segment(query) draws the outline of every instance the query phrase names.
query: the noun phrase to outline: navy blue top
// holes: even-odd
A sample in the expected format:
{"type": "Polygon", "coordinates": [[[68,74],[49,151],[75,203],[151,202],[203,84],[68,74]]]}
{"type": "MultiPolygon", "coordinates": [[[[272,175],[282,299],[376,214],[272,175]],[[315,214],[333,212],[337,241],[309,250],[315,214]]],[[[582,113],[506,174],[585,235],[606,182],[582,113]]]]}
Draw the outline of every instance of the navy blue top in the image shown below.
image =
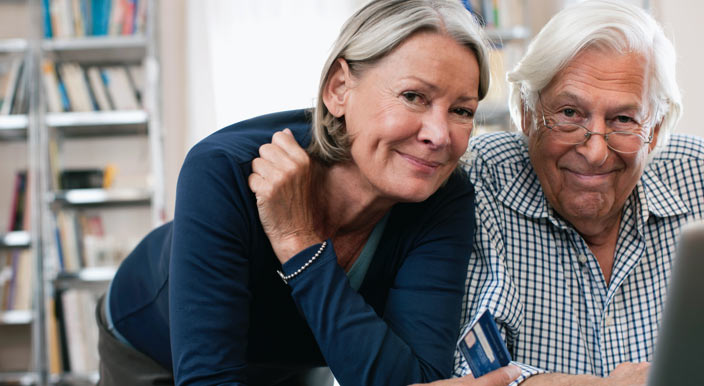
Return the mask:
{"type": "MultiPolygon", "coordinates": [[[[174,221],[152,231],[122,263],[112,283],[109,308],[116,328],[132,345],[175,373],[176,384],[257,385],[256,379],[247,379],[248,365],[283,366],[329,366],[341,384],[395,386],[450,377],[474,224],[473,189],[462,171],[457,170],[437,192],[422,203],[398,203],[392,208],[383,234],[359,291],[352,289],[343,269],[339,266],[331,244],[311,266],[285,285],[275,271],[281,267],[261,226],[254,196],[246,182],[260,145],[270,142],[274,132],[289,127],[304,148],[309,142],[310,120],[304,109],[263,116],[229,126],[207,137],[190,150],[179,176],[174,221]]],[[[285,275],[296,271],[320,248],[320,244],[306,248],[283,265],[285,275]]]]}

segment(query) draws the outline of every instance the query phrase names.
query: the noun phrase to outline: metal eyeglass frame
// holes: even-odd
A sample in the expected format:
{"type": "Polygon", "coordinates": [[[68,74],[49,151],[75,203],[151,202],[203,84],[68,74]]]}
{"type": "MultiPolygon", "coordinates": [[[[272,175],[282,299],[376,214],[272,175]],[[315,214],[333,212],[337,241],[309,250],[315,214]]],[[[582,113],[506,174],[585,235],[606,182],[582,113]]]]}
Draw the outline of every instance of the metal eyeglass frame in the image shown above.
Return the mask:
{"type": "MultiPolygon", "coordinates": [[[[614,131],[607,133],[602,133],[594,132],[582,125],[574,123],[554,123],[553,125],[549,125],[545,117],[544,107],[542,101],[541,94],[538,92],[538,97],[541,108],[541,113],[543,124],[544,126],[553,132],[560,130],[555,130],[554,126],[566,125],[579,127],[585,131],[584,138],[581,142],[573,143],[569,143],[565,142],[565,144],[580,145],[585,143],[594,135],[601,135],[606,143],[608,148],[618,153],[629,154],[637,153],[643,146],[651,143],[653,138],[652,128],[650,134],[646,137],[643,135],[638,133],[626,131],[614,131]],[[612,147],[608,139],[611,134],[628,135],[633,135],[638,137],[643,140],[643,142],[638,149],[630,152],[616,149],[612,147]]],[[[644,125],[637,125],[642,129],[644,125]]]]}

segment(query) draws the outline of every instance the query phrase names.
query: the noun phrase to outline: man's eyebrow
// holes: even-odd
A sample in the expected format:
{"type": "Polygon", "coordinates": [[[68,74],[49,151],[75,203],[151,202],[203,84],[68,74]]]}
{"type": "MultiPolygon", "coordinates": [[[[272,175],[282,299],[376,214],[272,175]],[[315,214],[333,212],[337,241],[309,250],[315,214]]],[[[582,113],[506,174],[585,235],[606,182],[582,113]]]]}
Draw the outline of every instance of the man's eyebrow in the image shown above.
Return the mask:
{"type": "MultiPolygon", "coordinates": [[[[562,102],[565,101],[579,105],[583,105],[585,102],[584,98],[575,93],[569,91],[565,91],[555,95],[553,100],[562,102]]],[[[630,102],[620,105],[616,105],[608,108],[608,111],[622,111],[633,110],[641,112],[646,105],[639,103],[631,103],[630,102]]]]}

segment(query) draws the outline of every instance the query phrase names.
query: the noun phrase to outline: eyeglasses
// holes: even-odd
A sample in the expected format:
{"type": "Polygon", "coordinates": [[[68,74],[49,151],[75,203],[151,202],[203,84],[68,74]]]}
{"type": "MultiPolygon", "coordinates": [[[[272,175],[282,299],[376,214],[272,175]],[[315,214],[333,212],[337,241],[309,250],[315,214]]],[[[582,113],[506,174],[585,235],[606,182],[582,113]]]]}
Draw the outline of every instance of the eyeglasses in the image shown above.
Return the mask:
{"type": "MultiPolygon", "coordinates": [[[[652,133],[647,136],[643,135],[643,126],[633,121],[619,123],[621,130],[613,131],[606,133],[602,133],[594,132],[579,124],[573,123],[561,123],[546,119],[545,115],[543,110],[542,115],[543,125],[552,132],[552,136],[558,141],[564,144],[575,145],[579,145],[585,143],[594,135],[602,135],[609,149],[617,152],[629,154],[638,152],[644,145],[652,142],[652,133]]],[[[539,99],[542,107],[542,102],[539,95],[539,99]]]]}

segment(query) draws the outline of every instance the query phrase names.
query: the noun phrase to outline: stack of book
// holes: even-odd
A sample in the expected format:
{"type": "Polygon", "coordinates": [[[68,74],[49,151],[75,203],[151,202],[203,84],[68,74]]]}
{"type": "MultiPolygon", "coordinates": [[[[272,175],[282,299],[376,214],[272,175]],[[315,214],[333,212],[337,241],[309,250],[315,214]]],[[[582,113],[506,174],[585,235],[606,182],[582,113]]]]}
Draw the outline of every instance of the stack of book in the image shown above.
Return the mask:
{"type": "Polygon", "coordinates": [[[23,80],[24,61],[22,57],[11,55],[0,57],[0,115],[19,114],[26,114],[28,107],[28,102],[26,86],[28,83],[23,80]]]}
{"type": "Polygon", "coordinates": [[[45,60],[42,67],[43,81],[49,112],[76,112],[122,110],[136,110],[141,109],[141,99],[144,77],[141,65],[132,64],[128,65],[113,65],[101,66],[93,65],[83,66],[77,63],[68,62],[57,64],[50,60],[45,60]]]}
{"type": "MultiPolygon", "coordinates": [[[[31,292],[33,264],[31,250],[23,248],[0,250],[0,311],[23,310],[31,310],[32,302],[31,292]]],[[[29,224],[29,217],[28,182],[26,172],[20,170],[16,174],[8,228],[8,232],[27,231],[29,224]]]]}
{"type": "Polygon", "coordinates": [[[127,35],[144,34],[146,15],[147,0],[42,0],[45,38],[69,38],[89,36],[112,35],[127,35]]]}

